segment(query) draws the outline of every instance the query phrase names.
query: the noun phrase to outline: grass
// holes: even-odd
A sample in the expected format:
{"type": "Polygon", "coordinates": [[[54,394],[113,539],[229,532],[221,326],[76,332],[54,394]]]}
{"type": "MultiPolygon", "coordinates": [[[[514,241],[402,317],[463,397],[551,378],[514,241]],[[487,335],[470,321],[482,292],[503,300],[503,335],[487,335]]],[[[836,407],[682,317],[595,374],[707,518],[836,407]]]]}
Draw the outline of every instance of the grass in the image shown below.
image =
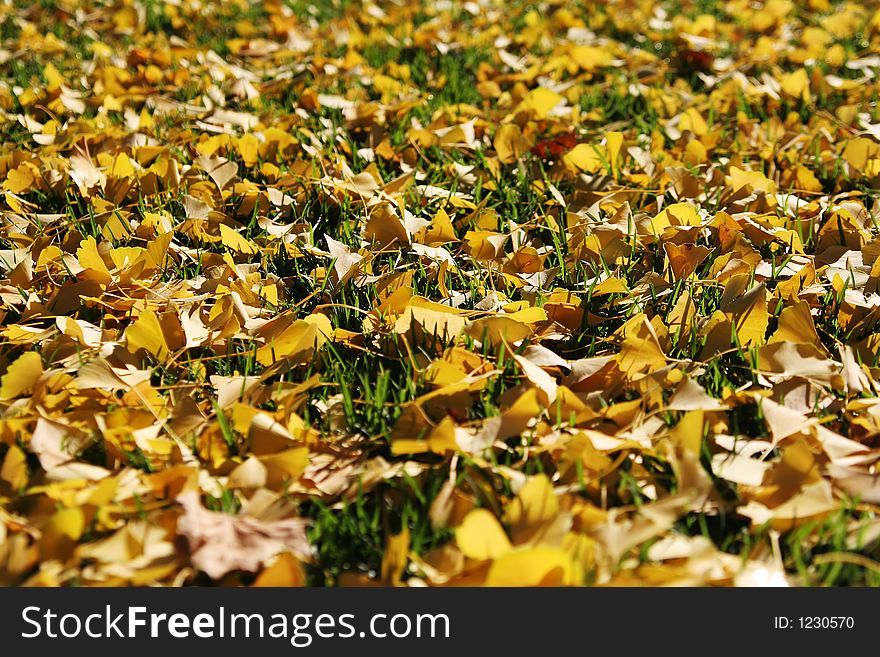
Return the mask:
{"type": "MultiPolygon", "coordinates": [[[[342,161],[354,173],[373,165],[385,182],[415,170],[418,183],[469,194],[476,211],[457,209],[449,198],[425,198],[416,189],[402,196],[400,205],[419,219],[432,219],[441,208],[451,211],[457,234],[488,229],[501,233],[525,226],[545,269],[558,268],[552,287],[575,292],[584,319],[555,349],[570,361],[618,352],[621,326],[642,311],[667,322],[685,292],[693,297],[695,317],[707,318],[724,309],[724,287],[714,283],[720,248],[714,233],[699,231],[692,243],[713,249],[688,280],[658,284],[668,273],[663,240],[635,240],[595,250],[581,249],[571,235],[572,222],[599,224],[606,219],[573,212],[599,203],[604,190],[588,186],[615,173],[606,159],[596,177],[559,176],[559,160],[527,151],[516,163],[498,163],[489,137],[537,78],[549,86],[565,81],[560,68],[506,74],[504,91],[495,99],[480,84],[499,63],[494,35],[466,10],[443,16],[443,30],[473,36],[440,51],[427,36],[437,15],[418,3],[405,9],[399,24],[363,16],[359,2],[323,0],[310,3],[288,2],[293,30],[319,36],[332,25],[360,31],[362,69],[344,70],[345,47],[327,39],[293,61],[303,65],[286,84],[266,84],[266,92],[251,100],[229,92],[229,80],[204,76],[161,88],[173,100],[198,105],[222,86],[226,111],[254,113],[267,123],[276,122],[301,145],[327,139],[305,175],[302,157],[262,157],[252,165],[232,142],[218,150],[259,190],[324,173],[342,161]],[[461,105],[493,118],[477,128],[487,136],[474,150],[419,145],[412,131],[442,124],[461,105]],[[370,123],[334,106],[304,109],[303,99],[310,93],[344,95],[358,106],[383,105],[382,119],[370,123]],[[400,81],[413,92],[388,102],[372,81],[379,74],[400,81]],[[617,277],[628,291],[644,286],[645,295],[596,292],[600,277],[617,277]],[[566,199],[566,208],[555,202],[550,186],[566,199]],[[378,148],[387,141],[394,157],[378,148]]],[[[253,254],[235,254],[236,264],[259,271],[261,284],[281,280],[286,294],[268,310],[304,318],[321,312],[335,329],[359,334],[356,340],[327,342],[311,360],[281,368],[259,364],[255,344],[235,331],[219,346],[183,348],[175,361],[132,353],[132,364],[152,369],[150,383],[163,404],[179,389],[188,389],[214,423],[231,459],[246,457],[249,436],[203,387],[212,377],[257,376],[270,392],[318,376],[318,384],[305,390],[296,412],[324,448],[340,437],[339,419],[325,410],[339,403],[346,435],[365,440],[364,454],[394,466],[405,461],[428,466],[364,488],[358,480],[338,499],[290,494],[310,521],[309,539],[317,551],[306,573],[311,585],[337,585],[353,572],[379,577],[388,538],[408,528],[411,553],[422,556],[454,541],[454,530],[431,521],[431,510],[446,481],[500,517],[517,491],[503,468],[530,475],[555,472],[556,464],[529,430],[507,439],[484,460],[463,453],[451,459],[434,454],[399,455],[392,448],[392,433],[405,410],[432,389],[426,365],[457,344],[474,352],[497,370],[455,422],[468,429],[504,412],[526,380],[510,349],[470,337],[457,341],[438,334],[366,336],[364,320],[402,281],[420,296],[439,300],[447,287],[463,295],[462,310],[470,311],[493,290],[511,301],[546,307],[550,290],[529,293],[500,266],[440,270],[408,252],[364,248],[362,228],[369,209],[356,197],[338,198],[319,186],[295,183],[286,187],[297,197],[287,215],[256,203],[241,189],[215,196],[215,211],[255,243],[266,239],[265,219],[304,226],[311,244],[323,249],[326,235],[363,254],[376,284],[334,283],[328,274],[335,264],[294,242],[274,242],[253,254]]],[[[565,7],[588,27],[618,42],[615,58],[636,53],[658,73],[639,94],[639,72],[607,67],[580,81],[574,104],[587,119],[572,128],[578,140],[599,143],[612,128],[667,153],[680,147],[668,126],[683,104],[670,90],[705,100],[707,122],[721,144],[712,157],[772,174],[795,163],[757,152],[747,127],[776,129],[788,120],[812,139],[798,162],[813,171],[824,195],[859,193],[868,213],[876,213],[876,182],[854,174],[841,156],[830,157],[821,114],[855,101],[876,118],[876,97],[835,90],[802,102],[736,94],[723,108],[702,80],[677,59],[681,45],[668,26],[645,39],[605,9],[580,1],[565,7]]],[[[873,507],[847,499],[838,511],[782,534],[779,555],[787,570],[809,586],[878,585],[878,540],[865,530],[875,519],[873,507]]],[[[107,36],[119,48],[164,47],[170,35],[249,67],[239,43],[251,30],[266,37],[271,13],[260,3],[239,2],[186,18],[176,6],[146,1],[143,34],[107,36]]],[[[741,344],[734,330],[728,348],[710,354],[697,318],[669,338],[665,355],[671,363],[694,365],[694,380],[716,400],[760,383],[755,349],[741,344]]],[[[722,505],[716,514],[688,512],[674,524],[673,534],[706,537],[722,552],[747,559],[771,540],[770,525],[754,526],[735,509],[745,502],[739,487],[712,475],[708,430],[699,455],[722,505]]],[[[599,488],[582,483],[575,497],[598,506],[638,508],[679,487],[672,465],[658,453],[637,456],[632,452],[599,488]]],[[[45,213],[66,213],[64,229],[40,228],[50,240],[105,238],[106,217],[74,186],[44,187],[21,195],[45,213]]],[[[558,5],[546,16],[536,16],[531,3],[506,4],[512,51],[546,60],[565,25],[558,5]],[[547,21],[547,39],[525,37],[539,20],[547,21]]],[[[204,180],[184,175],[181,183],[148,195],[126,194],[114,212],[143,226],[151,215],[162,212],[186,225],[189,195],[205,194],[204,180]]],[[[197,256],[165,260],[157,281],[212,280],[228,249],[186,230],[175,230],[175,246],[197,256]]],[[[813,317],[823,347],[831,351],[869,339],[871,326],[841,318],[845,293],[828,288],[816,301],[813,317]]],[[[167,145],[182,167],[192,167],[199,153],[195,119],[173,114],[155,117],[152,138],[167,145]]],[[[45,87],[46,64],[59,58],[36,51],[0,64],[0,75],[8,87],[45,87]]],[[[759,404],[749,401],[724,412],[725,432],[754,439],[770,438],[759,404]]],[[[72,47],[58,69],[71,76],[90,56],[91,37],[70,21],[56,21],[52,34],[72,47]]],[[[748,29],[721,2],[665,2],[669,15],[688,21],[707,14],[734,31],[748,29]]],[[[625,186],[632,223],[659,196],[665,205],[679,200],[668,179],[625,186]]],[[[775,274],[790,262],[794,249],[780,237],[755,239],[755,253],[774,267],[766,286],[773,294],[783,279],[775,274]]],[[[15,120],[0,124],[5,159],[38,150],[28,130],[15,120]]],[[[81,300],[75,316],[109,330],[123,330],[128,319],[81,300]]],[[[93,103],[78,121],[103,122],[107,141],[126,126],[126,115],[93,103]]],[[[797,232],[807,254],[816,252],[821,235],[775,209],[776,226],[797,232]]],[[[233,489],[205,497],[207,509],[236,515],[243,501],[233,489]]],[[[728,204],[724,187],[704,178],[703,208],[711,216],[728,204]]],[[[125,466],[145,473],[158,471],[149,454],[137,446],[124,450],[125,466]]],[[[50,118],[48,109],[9,92],[7,111],[50,118]]],[[[839,40],[849,55],[865,54],[870,35],[862,28],[839,40]]],[[[105,241],[113,248],[148,244],[147,233],[138,228],[105,241]]],[[[641,398],[642,391],[632,387],[601,398],[602,410],[641,398]]],[[[3,43],[20,40],[22,27],[7,14],[0,23],[3,43]]],[[[7,309],[3,324],[44,320],[18,307],[7,309]]],[[[78,456],[91,463],[106,464],[107,450],[93,446],[78,456]]],[[[843,396],[827,417],[846,435],[843,396]]],[[[856,73],[820,61],[816,71],[851,78],[856,73]]],[[[652,540],[628,552],[615,569],[634,555],[646,562],[652,540]]],[[[758,62],[748,74],[775,73],[781,63],[758,62]]],[[[535,139],[551,138],[556,125],[547,120],[536,128],[535,139]]],[[[52,280],[59,289],[79,280],[69,269],[52,280]]],[[[766,333],[773,333],[785,304],[778,297],[766,333]]],[[[25,350],[4,343],[4,367],[25,350]]],[[[277,413],[277,400],[268,393],[257,410],[277,413]]],[[[685,412],[665,410],[663,423],[675,427],[685,412]]],[[[40,301],[51,308],[55,294],[47,283],[40,301]]],[[[541,339],[534,336],[516,346],[516,356],[541,339]]],[[[815,24],[822,19],[796,9],[799,20],[815,24]]],[[[705,164],[684,169],[695,178],[704,174],[705,164]]],[[[3,248],[16,248],[15,235],[6,233],[3,248]]],[[[551,430],[566,423],[549,413],[551,430]]],[[[598,572],[587,570],[582,581],[593,582],[598,572]]],[[[0,463],[10,448],[0,441],[0,463]]],[[[30,453],[29,472],[39,467],[30,453]]]]}

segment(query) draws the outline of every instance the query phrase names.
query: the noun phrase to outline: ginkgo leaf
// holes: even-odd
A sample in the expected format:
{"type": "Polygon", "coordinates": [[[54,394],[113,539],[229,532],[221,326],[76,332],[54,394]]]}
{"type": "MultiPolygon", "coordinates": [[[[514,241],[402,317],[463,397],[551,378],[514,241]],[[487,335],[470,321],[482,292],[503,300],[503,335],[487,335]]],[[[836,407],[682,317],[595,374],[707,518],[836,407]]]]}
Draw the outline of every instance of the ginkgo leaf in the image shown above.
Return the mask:
{"type": "Polygon", "coordinates": [[[806,70],[802,68],[791,73],[785,74],[780,81],[781,88],[784,93],[794,98],[808,102],[810,101],[810,89],[809,78],[806,70]]]}
{"type": "Polygon", "coordinates": [[[334,269],[337,275],[340,285],[344,285],[358,270],[357,265],[364,257],[356,253],[352,253],[350,249],[342,243],[335,240],[329,236],[325,236],[329,251],[334,261],[334,269]]]}
{"type": "Polygon", "coordinates": [[[664,246],[669,262],[669,266],[675,280],[677,280],[689,277],[711,252],[711,250],[701,245],[688,244],[678,245],[666,242],[664,246]]]}
{"type": "Polygon", "coordinates": [[[699,226],[701,222],[698,211],[692,205],[683,202],[670,205],[655,216],[651,221],[651,225],[654,232],[659,235],[669,226],[699,226]]]}
{"type": "Polygon", "coordinates": [[[505,342],[512,345],[528,337],[533,331],[527,324],[505,316],[496,316],[494,317],[477,320],[468,324],[466,330],[469,335],[477,340],[488,339],[489,343],[495,345],[505,342]]]}
{"type": "Polygon", "coordinates": [[[458,546],[467,557],[478,560],[495,559],[509,552],[512,548],[508,538],[497,519],[487,509],[475,509],[468,514],[456,530],[455,535],[458,546]]]}
{"type": "Polygon", "coordinates": [[[605,138],[609,164],[611,168],[611,173],[614,178],[618,178],[619,168],[619,158],[624,139],[623,134],[615,131],[607,134],[605,138]]]}
{"type": "Polygon", "coordinates": [[[18,3],[0,34],[0,60],[8,64],[0,89],[5,149],[0,160],[0,586],[298,586],[316,582],[345,586],[699,586],[872,584],[880,458],[880,242],[876,193],[880,183],[877,56],[880,16],[871,3],[792,2],[608,3],[337,3],[334,12],[258,0],[247,11],[178,1],[155,8],[122,3],[18,3]],[[712,540],[681,530],[709,528],[712,540]]]}
{"type": "Polygon", "coordinates": [[[259,459],[266,469],[266,485],[271,488],[280,488],[297,480],[305,470],[308,464],[308,447],[297,447],[292,449],[281,451],[268,456],[263,456],[259,459]]]}
{"type": "Polygon", "coordinates": [[[252,585],[254,587],[286,587],[305,586],[307,580],[302,566],[295,556],[288,552],[283,552],[268,566],[259,574],[252,585]]]}
{"type": "Polygon", "coordinates": [[[612,58],[610,53],[606,48],[594,46],[578,46],[571,49],[570,54],[571,58],[583,69],[587,71],[591,71],[610,63],[612,58]]]}
{"type": "Polygon", "coordinates": [[[500,160],[505,163],[512,163],[528,151],[531,145],[529,141],[524,136],[519,126],[515,124],[505,124],[498,127],[495,133],[493,144],[500,160]]]}
{"type": "Polygon", "coordinates": [[[56,512],[52,515],[44,529],[40,543],[40,555],[42,560],[46,561],[52,559],[64,560],[70,555],[76,543],[85,529],[86,523],[83,511],[79,508],[68,508],[56,512]]]}
{"type": "Polygon", "coordinates": [[[22,489],[27,485],[29,478],[29,472],[26,455],[17,445],[12,445],[7,452],[0,467],[0,479],[6,482],[13,490],[17,491],[22,489]]]}
{"type": "Polygon", "coordinates": [[[624,337],[618,362],[618,366],[626,375],[631,377],[637,374],[651,372],[664,367],[666,363],[666,358],[657,338],[656,333],[644,314],[635,317],[628,322],[628,328],[624,333],[624,337]]]}
{"type": "Polygon", "coordinates": [[[455,437],[455,425],[451,418],[447,416],[437,425],[427,430],[423,438],[397,438],[391,443],[392,452],[396,454],[431,452],[438,454],[457,451],[458,447],[455,437]]]}
{"type": "Polygon", "coordinates": [[[237,148],[240,155],[246,166],[251,167],[256,164],[259,156],[259,143],[256,138],[252,133],[246,133],[239,138],[237,144],[237,148]]]}
{"type": "Polygon", "coordinates": [[[81,267],[85,270],[85,275],[101,283],[106,284],[112,281],[112,277],[108,268],[104,260],[101,256],[98,250],[96,241],[93,237],[89,237],[82,242],[77,250],[77,258],[81,267]]]}
{"type": "Polygon", "coordinates": [[[430,225],[424,229],[424,233],[421,241],[426,244],[431,245],[443,244],[457,241],[455,229],[447,213],[441,208],[434,217],[430,225]]]}
{"type": "Polygon", "coordinates": [[[525,375],[542,393],[546,404],[552,404],[557,399],[557,385],[553,377],[531,361],[519,355],[515,355],[514,358],[525,375]]]}
{"type": "Polygon", "coordinates": [[[730,175],[732,190],[737,191],[745,187],[755,191],[760,191],[770,193],[774,193],[777,189],[776,184],[759,171],[750,171],[741,169],[733,165],[730,169],[730,175]]]}
{"type": "Polygon", "coordinates": [[[823,345],[817,334],[809,305],[806,301],[799,301],[785,308],[780,312],[776,331],[768,338],[768,343],[783,342],[789,342],[812,345],[822,349],[823,345]]]}
{"type": "Polygon", "coordinates": [[[43,374],[42,358],[38,353],[30,351],[24,353],[9,365],[5,374],[0,379],[0,399],[9,400],[31,391],[36,383],[43,374]]]}
{"type": "Polygon", "coordinates": [[[505,520],[511,527],[512,535],[517,543],[522,543],[531,539],[548,524],[556,520],[559,515],[559,505],[550,480],[544,475],[538,475],[529,479],[519,492],[516,498],[507,509],[505,520]]]}
{"type": "Polygon", "coordinates": [[[690,131],[699,138],[707,134],[709,130],[709,126],[698,109],[694,107],[689,107],[680,115],[678,127],[682,131],[690,131]]]}
{"type": "Polygon", "coordinates": [[[552,110],[561,104],[564,100],[563,96],[545,87],[537,87],[528,93],[526,97],[518,107],[518,111],[528,111],[532,112],[536,119],[543,119],[547,117],[552,110]]]}
{"type": "Polygon", "coordinates": [[[249,254],[254,254],[259,251],[258,247],[245,238],[237,231],[221,223],[219,228],[222,242],[226,247],[240,253],[249,254]]]}
{"type": "Polygon", "coordinates": [[[34,187],[35,181],[33,174],[29,167],[23,165],[17,168],[9,170],[7,174],[6,179],[3,184],[3,188],[15,194],[20,194],[28,192],[34,187]]]}
{"type": "Polygon", "coordinates": [[[400,533],[389,537],[386,545],[381,567],[381,577],[384,582],[393,585],[399,585],[402,573],[407,564],[410,545],[410,533],[409,528],[405,527],[400,533]]]}
{"type": "Polygon", "coordinates": [[[208,171],[210,177],[221,191],[238,175],[238,165],[230,161],[226,161],[213,168],[208,171]]]}
{"type": "Polygon", "coordinates": [[[755,287],[730,303],[725,308],[725,312],[733,325],[739,342],[741,346],[759,345],[765,343],[765,335],[769,321],[768,302],[768,295],[764,284],[755,287]]]}
{"type": "Polygon", "coordinates": [[[268,337],[265,345],[256,350],[256,360],[263,365],[269,365],[280,360],[290,360],[294,362],[299,362],[309,360],[315,351],[319,349],[333,332],[332,327],[326,316],[319,314],[312,314],[301,320],[296,320],[276,334],[268,337]]]}
{"type": "Polygon", "coordinates": [[[139,349],[143,349],[161,361],[169,355],[170,350],[164,334],[162,326],[156,314],[150,310],[145,310],[138,316],[137,320],[126,329],[125,334],[126,345],[129,351],[134,353],[139,349]]]}
{"type": "Polygon", "coordinates": [[[460,334],[467,322],[463,316],[446,310],[438,310],[416,306],[408,306],[395,323],[394,330],[400,334],[412,334],[419,327],[418,335],[442,338],[448,340],[453,338],[460,334]]]}
{"type": "Polygon", "coordinates": [[[568,165],[578,170],[588,173],[595,173],[599,171],[603,168],[603,161],[599,150],[593,145],[583,143],[577,145],[570,151],[563,156],[563,161],[568,165]]]}
{"type": "Polygon", "coordinates": [[[880,156],[880,144],[870,139],[863,137],[858,137],[846,141],[840,156],[858,171],[864,171],[868,168],[868,163],[880,156]]]}
{"type": "Polygon", "coordinates": [[[531,586],[570,586],[580,583],[580,572],[569,556],[558,548],[540,546],[534,548],[509,552],[500,556],[493,563],[486,578],[486,585],[498,587],[531,586]]]}

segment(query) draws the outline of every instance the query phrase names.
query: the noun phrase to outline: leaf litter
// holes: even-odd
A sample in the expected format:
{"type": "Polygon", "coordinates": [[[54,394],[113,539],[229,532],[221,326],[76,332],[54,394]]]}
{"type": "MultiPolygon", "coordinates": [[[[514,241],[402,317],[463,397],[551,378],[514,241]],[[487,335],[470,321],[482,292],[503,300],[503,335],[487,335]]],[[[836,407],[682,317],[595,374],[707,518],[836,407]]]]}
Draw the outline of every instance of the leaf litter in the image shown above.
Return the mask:
{"type": "Polygon", "coordinates": [[[710,2],[504,3],[242,2],[226,4],[64,1],[0,6],[0,179],[0,584],[33,586],[148,585],[856,585],[880,583],[877,462],[880,457],[880,213],[879,9],[874,2],[710,2]]]}

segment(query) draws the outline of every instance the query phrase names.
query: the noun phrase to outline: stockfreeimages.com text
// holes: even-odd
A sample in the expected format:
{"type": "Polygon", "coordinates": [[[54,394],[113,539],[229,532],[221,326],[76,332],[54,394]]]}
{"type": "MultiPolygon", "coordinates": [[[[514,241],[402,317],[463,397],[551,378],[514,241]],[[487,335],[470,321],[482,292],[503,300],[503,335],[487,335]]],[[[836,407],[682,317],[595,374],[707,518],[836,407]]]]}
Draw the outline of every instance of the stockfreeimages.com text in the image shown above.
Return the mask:
{"type": "Polygon", "coordinates": [[[83,636],[91,638],[196,637],[201,638],[270,638],[287,639],[294,647],[307,647],[317,638],[441,638],[450,638],[450,620],[446,614],[372,614],[364,624],[357,623],[356,614],[300,613],[291,615],[282,613],[268,614],[229,613],[224,607],[219,607],[214,614],[155,613],[142,606],[130,606],[121,611],[113,611],[108,604],[103,610],[87,614],[81,613],[67,613],[60,615],[47,608],[28,606],[21,611],[26,630],[20,635],[24,638],[71,638],[83,636]]]}

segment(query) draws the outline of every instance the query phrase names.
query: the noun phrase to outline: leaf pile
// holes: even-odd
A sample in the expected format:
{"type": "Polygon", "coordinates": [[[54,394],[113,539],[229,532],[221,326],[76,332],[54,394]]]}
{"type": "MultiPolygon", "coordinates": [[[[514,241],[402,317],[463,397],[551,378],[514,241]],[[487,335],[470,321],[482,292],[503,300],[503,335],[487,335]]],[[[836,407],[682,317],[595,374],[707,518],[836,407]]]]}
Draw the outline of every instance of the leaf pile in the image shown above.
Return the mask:
{"type": "Polygon", "coordinates": [[[876,2],[709,1],[507,2],[157,2],[153,0],[62,0],[52,3],[9,2],[0,7],[0,319],[0,583],[7,585],[650,585],[879,584],[880,418],[880,106],[880,10],[876,2]]]}

